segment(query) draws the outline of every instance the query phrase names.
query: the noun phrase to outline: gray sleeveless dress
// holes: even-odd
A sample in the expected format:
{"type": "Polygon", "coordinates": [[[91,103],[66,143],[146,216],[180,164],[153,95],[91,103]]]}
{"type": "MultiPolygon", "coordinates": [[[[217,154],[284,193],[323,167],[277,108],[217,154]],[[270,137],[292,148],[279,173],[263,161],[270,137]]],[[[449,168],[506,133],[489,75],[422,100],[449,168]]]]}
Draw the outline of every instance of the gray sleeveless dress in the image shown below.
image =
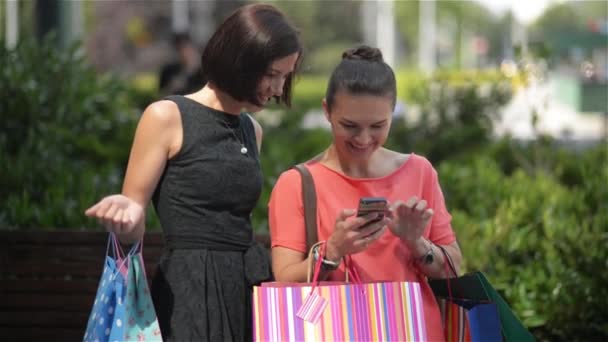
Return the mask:
{"type": "Polygon", "coordinates": [[[163,338],[172,341],[251,341],[251,286],[271,278],[269,256],[263,247],[255,243],[250,217],[260,195],[263,180],[260,167],[253,124],[247,114],[233,115],[212,109],[183,96],[172,96],[167,98],[177,104],[181,113],[183,129],[183,141],[181,151],[168,162],[153,196],[153,202],[164,232],[166,248],[160,260],[152,285],[152,295],[163,338]],[[241,139],[248,150],[246,155],[241,154],[241,139]]]}

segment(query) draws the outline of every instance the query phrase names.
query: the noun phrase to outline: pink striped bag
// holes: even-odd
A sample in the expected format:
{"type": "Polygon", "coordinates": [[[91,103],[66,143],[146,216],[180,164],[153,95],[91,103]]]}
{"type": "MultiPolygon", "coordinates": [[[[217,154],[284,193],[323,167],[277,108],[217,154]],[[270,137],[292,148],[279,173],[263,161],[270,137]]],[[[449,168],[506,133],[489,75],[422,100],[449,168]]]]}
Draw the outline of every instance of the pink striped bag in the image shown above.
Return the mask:
{"type": "Polygon", "coordinates": [[[316,324],[295,316],[297,312],[311,291],[312,286],[308,284],[293,284],[267,283],[253,289],[253,337],[255,341],[426,341],[426,334],[422,303],[420,283],[408,282],[377,282],[379,283],[327,285],[322,283],[317,286],[318,294],[328,302],[316,324]]]}
{"type": "MultiPolygon", "coordinates": [[[[265,283],[253,288],[253,340],[258,341],[426,341],[426,327],[424,319],[420,284],[415,282],[390,282],[356,283],[318,282],[318,267],[315,267],[315,275],[313,283],[265,283]]],[[[353,279],[359,278],[354,273],[353,279]]]]}

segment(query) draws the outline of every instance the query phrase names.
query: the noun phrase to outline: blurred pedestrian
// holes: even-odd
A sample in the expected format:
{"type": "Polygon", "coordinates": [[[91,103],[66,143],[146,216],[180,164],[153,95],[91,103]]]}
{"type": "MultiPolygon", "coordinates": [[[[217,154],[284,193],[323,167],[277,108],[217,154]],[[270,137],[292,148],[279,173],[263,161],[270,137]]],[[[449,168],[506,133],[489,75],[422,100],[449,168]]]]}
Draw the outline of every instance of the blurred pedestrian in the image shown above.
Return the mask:
{"type": "Polygon", "coordinates": [[[173,35],[172,43],[177,54],[177,59],[163,66],[159,74],[159,91],[161,96],[172,95],[183,95],[191,93],[199,89],[203,83],[200,65],[200,54],[199,50],[192,41],[188,33],[184,32],[180,32],[173,35]]]}

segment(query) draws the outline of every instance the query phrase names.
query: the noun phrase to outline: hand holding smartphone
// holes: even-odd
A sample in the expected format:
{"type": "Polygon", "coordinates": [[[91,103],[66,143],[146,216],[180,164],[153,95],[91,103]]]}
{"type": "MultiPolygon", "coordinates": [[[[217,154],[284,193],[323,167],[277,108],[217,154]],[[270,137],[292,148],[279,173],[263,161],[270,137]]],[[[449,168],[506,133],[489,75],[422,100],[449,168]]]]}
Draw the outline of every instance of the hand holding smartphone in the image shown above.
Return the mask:
{"type": "Polygon", "coordinates": [[[370,222],[371,223],[379,221],[383,219],[387,210],[387,200],[383,197],[364,197],[360,199],[359,204],[357,212],[357,217],[365,216],[372,213],[378,213],[378,217],[370,222]]]}

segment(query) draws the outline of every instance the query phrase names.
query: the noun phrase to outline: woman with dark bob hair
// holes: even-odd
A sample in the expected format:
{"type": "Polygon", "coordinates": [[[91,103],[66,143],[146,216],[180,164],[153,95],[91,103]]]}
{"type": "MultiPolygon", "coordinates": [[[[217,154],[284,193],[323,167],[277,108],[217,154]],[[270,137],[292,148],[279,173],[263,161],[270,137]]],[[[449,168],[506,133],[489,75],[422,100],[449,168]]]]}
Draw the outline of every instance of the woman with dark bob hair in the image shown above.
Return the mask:
{"type": "Polygon", "coordinates": [[[152,295],[164,340],[183,341],[242,341],[251,339],[251,286],[271,278],[269,260],[265,250],[254,242],[250,216],[260,194],[263,180],[258,157],[262,139],[262,127],[248,114],[261,110],[271,98],[290,106],[292,82],[302,54],[302,47],[297,31],[280,11],[271,5],[254,4],[239,8],[220,25],[207,44],[202,55],[203,78],[207,81],[199,91],[183,96],[170,96],[146,107],[137,127],[121,194],[105,197],[86,211],[86,215],[96,218],[123,243],[132,243],[143,238],[145,230],[145,208],[151,199],[162,225],[166,246],[152,283],[152,295]]]}

